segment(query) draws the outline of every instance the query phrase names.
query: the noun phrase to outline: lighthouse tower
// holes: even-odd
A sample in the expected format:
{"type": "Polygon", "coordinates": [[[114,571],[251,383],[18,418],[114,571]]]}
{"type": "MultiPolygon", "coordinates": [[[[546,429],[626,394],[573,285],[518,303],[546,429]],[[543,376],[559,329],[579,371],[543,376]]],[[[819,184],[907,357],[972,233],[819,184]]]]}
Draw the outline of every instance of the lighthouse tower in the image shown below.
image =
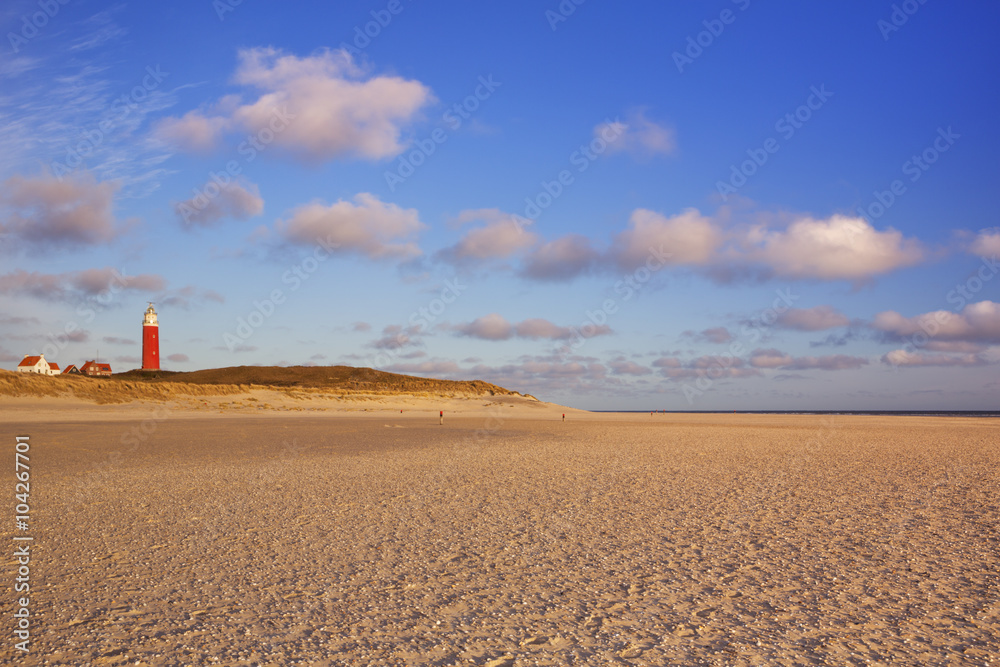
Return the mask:
{"type": "Polygon", "coordinates": [[[160,370],[159,354],[158,325],[157,315],[151,302],[145,313],[143,323],[142,370],[160,370]]]}

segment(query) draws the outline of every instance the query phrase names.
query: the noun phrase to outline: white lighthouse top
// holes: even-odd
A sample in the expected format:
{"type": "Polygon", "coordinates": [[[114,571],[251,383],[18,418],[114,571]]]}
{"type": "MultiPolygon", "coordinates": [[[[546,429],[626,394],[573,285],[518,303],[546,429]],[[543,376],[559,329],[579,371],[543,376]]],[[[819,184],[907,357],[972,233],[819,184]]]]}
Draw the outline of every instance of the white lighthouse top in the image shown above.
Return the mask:
{"type": "Polygon", "coordinates": [[[144,326],[158,326],[157,315],[154,308],[152,303],[148,303],[150,304],[145,312],[143,323],[144,326]]]}

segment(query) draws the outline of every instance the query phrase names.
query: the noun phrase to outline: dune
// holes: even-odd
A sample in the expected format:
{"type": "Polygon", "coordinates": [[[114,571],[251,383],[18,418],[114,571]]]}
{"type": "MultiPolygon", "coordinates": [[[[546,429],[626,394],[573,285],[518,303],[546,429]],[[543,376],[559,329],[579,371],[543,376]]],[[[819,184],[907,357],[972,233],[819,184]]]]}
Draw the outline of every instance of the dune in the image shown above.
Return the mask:
{"type": "Polygon", "coordinates": [[[313,367],[271,367],[241,366],[185,372],[135,370],[113,375],[109,378],[74,375],[45,376],[0,370],[0,396],[61,396],[70,395],[97,403],[124,403],[136,400],[164,400],[179,396],[215,396],[236,394],[254,390],[283,391],[293,396],[295,392],[344,396],[394,395],[450,396],[524,396],[534,398],[482,381],[452,381],[401,375],[372,369],[341,366],[313,367]]]}
{"type": "Polygon", "coordinates": [[[361,412],[438,412],[485,413],[498,405],[530,412],[580,411],[540,401],[534,397],[481,381],[451,381],[401,375],[364,368],[342,367],[263,367],[247,366],[186,372],[132,371],[104,378],[75,375],[46,376],[0,371],[0,408],[11,417],[26,421],[62,420],[73,414],[78,419],[132,419],[136,410],[155,406],[161,411],[199,415],[265,415],[273,412],[334,415],[361,412]]]}

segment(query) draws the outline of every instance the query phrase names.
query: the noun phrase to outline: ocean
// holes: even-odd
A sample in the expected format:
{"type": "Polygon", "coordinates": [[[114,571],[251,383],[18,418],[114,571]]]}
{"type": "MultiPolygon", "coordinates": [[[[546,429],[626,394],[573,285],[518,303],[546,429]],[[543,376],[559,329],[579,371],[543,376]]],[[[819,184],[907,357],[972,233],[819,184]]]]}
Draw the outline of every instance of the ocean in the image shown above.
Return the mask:
{"type": "Polygon", "coordinates": [[[1000,411],[951,411],[903,410],[731,410],[590,410],[598,413],[611,412],[640,414],[645,413],[676,414],[727,414],[736,413],[740,414],[813,415],[858,415],[881,416],[922,416],[994,418],[1000,417],[1000,411]]]}

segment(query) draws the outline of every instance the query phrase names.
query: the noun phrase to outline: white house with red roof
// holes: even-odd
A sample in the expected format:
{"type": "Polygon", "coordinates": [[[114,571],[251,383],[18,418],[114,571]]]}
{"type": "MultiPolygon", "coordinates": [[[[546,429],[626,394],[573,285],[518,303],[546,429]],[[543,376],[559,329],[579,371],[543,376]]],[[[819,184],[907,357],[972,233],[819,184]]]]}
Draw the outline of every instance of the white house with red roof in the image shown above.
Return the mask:
{"type": "Polygon", "coordinates": [[[18,365],[17,372],[28,373],[35,373],[45,375],[55,375],[59,371],[51,372],[52,365],[44,359],[44,355],[40,355],[34,356],[30,355],[25,357],[18,365]]]}

